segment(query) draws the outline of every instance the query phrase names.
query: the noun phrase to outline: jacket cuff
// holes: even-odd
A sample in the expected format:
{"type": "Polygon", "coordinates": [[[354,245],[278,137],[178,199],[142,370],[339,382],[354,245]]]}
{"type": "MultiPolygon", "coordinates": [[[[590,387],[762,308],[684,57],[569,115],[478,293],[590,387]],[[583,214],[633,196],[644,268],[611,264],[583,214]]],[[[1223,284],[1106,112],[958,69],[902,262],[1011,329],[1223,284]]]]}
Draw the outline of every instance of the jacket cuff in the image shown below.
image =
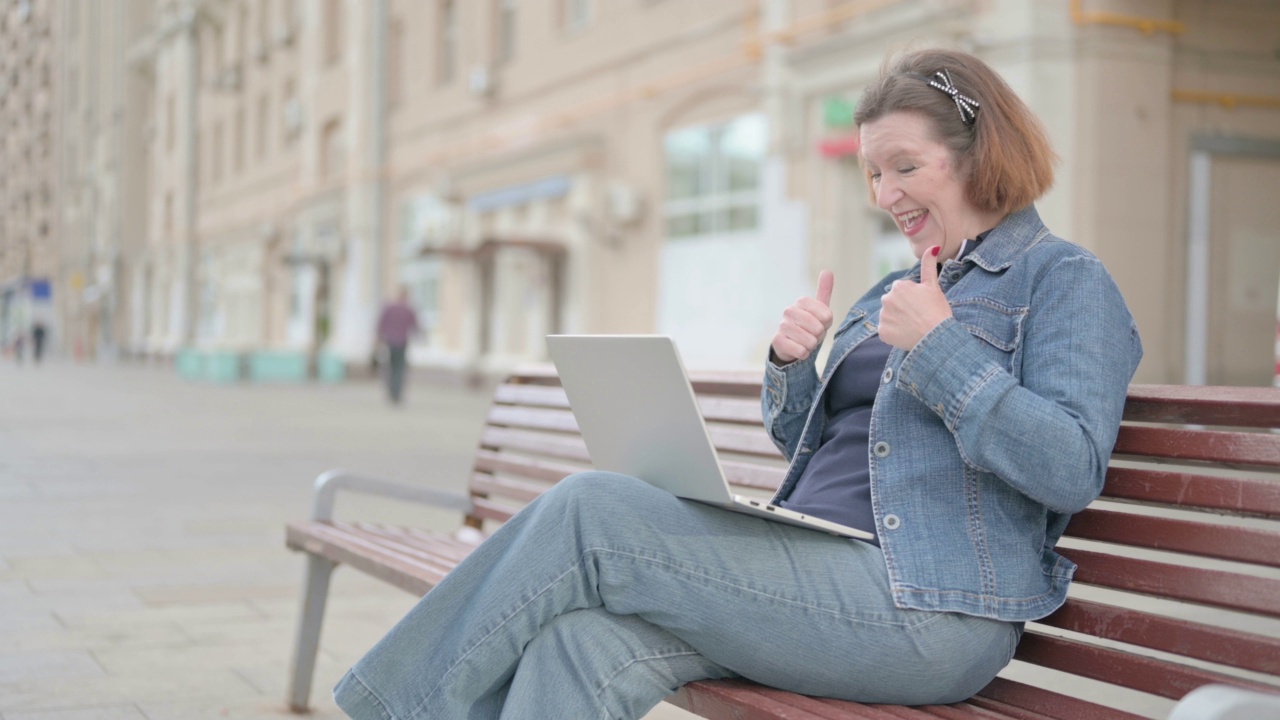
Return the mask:
{"type": "Polygon", "coordinates": [[[784,413],[808,412],[811,397],[817,386],[815,351],[808,358],[781,365],[776,364],[771,349],[766,363],[765,380],[765,390],[774,404],[784,413]]]}
{"type": "Polygon", "coordinates": [[[954,431],[969,401],[1001,369],[982,354],[978,340],[951,316],[945,320],[923,337],[907,355],[899,368],[896,387],[914,396],[942,418],[947,428],[954,431]]]}

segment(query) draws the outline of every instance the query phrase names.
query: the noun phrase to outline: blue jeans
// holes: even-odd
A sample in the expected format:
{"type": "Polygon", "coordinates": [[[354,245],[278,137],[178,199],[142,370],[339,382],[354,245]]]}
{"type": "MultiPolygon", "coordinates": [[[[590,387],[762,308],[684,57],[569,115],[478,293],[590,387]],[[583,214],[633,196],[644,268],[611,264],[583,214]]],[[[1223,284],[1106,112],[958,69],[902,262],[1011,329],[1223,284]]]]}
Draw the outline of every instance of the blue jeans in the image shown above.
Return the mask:
{"type": "Polygon", "coordinates": [[[879,703],[922,704],[960,701],[983,687],[1011,659],[1019,634],[1016,624],[953,613],[897,609],[892,602],[883,555],[871,545],[680,500],[641,481],[617,474],[592,472],[568,477],[509,521],[430,592],[337,685],[334,699],[355,720],[522,718],[639,718],[682,684],[698,679],[738,677],[801,693],[879,703]]]}
{"type": "Polygon", "coordinates": [[[388,344],[388,364],[386,380],[389,400],[398,404],[402,401],[407,361],[406,357],[407,345],[401,344],[388,344]]]}

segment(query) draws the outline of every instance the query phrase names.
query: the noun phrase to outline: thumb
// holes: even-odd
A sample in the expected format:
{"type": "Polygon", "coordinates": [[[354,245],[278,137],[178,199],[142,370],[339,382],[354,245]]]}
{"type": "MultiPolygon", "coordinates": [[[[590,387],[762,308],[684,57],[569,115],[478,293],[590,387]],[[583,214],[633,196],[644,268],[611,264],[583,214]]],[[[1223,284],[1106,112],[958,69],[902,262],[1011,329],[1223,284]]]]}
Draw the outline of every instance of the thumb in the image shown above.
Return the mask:
{"type": "Polygon", "coordinates": [[[933,246],[927,250],[922,257],[921,264],[920,285],[938,287],[938,277],[937,258],[940,252],[940,246],[933,246]]]}
{"type": "Polygon", "coordinates": [[[822,270],[819,275],[816,299],[824,305],[829,307],[834,283],[834,274],[829,270],[822,270]]]}

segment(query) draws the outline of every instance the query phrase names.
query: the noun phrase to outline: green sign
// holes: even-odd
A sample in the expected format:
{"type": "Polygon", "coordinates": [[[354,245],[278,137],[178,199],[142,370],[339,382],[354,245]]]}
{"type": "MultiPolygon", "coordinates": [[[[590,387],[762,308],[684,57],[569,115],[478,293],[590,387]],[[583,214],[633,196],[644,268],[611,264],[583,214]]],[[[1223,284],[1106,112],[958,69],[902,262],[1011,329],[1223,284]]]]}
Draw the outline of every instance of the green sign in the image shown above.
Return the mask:
{"type": "Polygon", "coordinates": [[[834,128],[848,128],[854,125],[853,121],[855,108],[855,102],[839,97],[827,97],[824,103],[824,122],[827,127],[834,128]]]}

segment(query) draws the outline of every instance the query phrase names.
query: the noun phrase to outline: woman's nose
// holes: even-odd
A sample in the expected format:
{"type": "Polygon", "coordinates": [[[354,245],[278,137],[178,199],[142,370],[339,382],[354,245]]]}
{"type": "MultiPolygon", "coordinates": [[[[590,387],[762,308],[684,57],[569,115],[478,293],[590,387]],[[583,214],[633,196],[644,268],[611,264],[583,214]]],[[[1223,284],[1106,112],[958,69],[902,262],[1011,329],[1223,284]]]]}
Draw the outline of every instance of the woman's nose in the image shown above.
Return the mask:
{"type": "Polygon", "coordinates": [[[889,180],[882,178],[877,185],[876,192],[877,206],[884,210],[889,211],[893,205],[897,202],[901,195],[899,189],[889,180]]]}

